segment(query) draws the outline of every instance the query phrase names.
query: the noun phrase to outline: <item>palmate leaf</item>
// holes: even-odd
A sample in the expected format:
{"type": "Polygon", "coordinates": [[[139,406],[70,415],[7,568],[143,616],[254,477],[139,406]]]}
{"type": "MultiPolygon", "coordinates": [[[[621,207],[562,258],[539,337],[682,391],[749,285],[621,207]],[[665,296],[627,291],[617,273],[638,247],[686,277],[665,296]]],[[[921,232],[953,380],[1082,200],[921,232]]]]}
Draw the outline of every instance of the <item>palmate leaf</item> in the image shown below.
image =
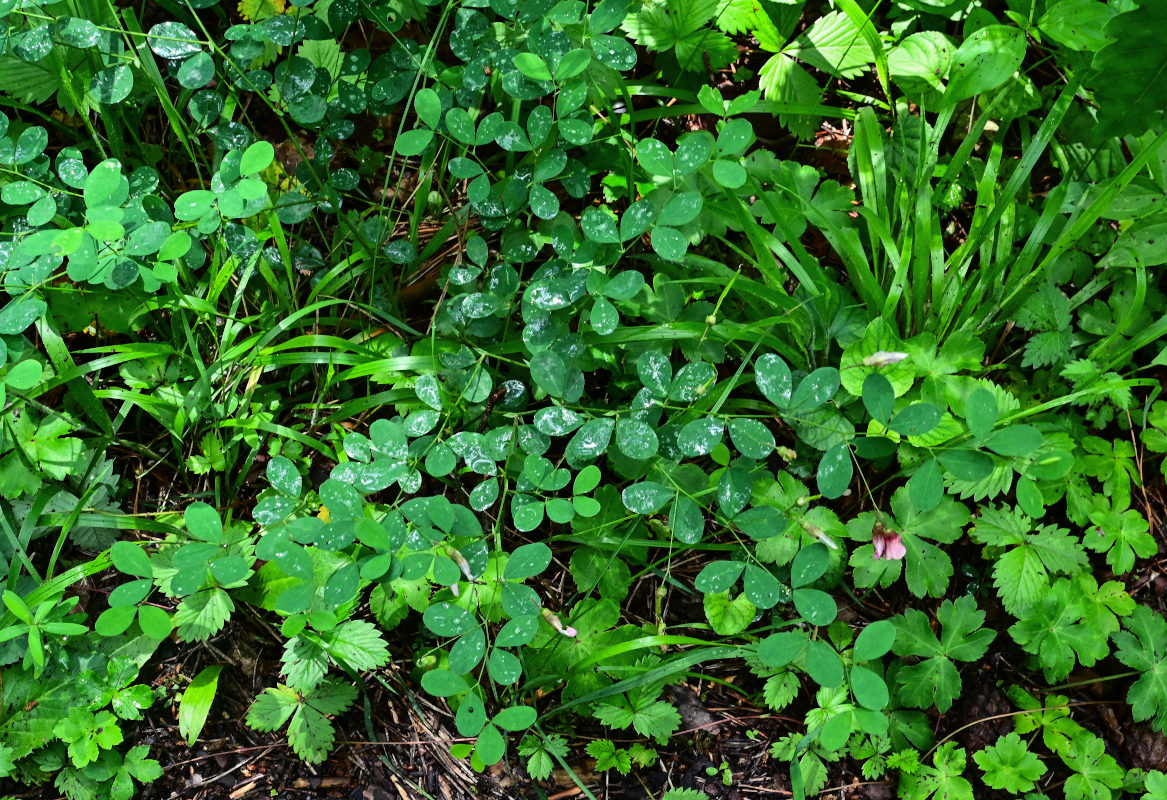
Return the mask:
{"type": "Polygon", "coordinates": [[[1025,651],[1037,656],[1047,680],[1054,682],[1064,679],[1073,668],[1076,660],[1089,667],[1108,654],[1106,634],[1082,623],[1084,607],[1075,584],[1062,578],[1036,602],[1025,611],[1017,623],[1010,627],[1010,633],[1025,651]]]}
{"type": "Polygon", "coordinates": [[[1112,41],[1095,55],[1092,66],[1097,74],[1089,81],[1095,90],[1095,99],[1099,106],[1100,134],[1107,136],[1122,136],[1128,134],[1140,134],[1156,125],[1167,105],[1167,51],[1161,45],[1160,33],[1167,24],[1167,4],[1159,2],[1144,2],[1139,7],[1113,17],[1103,31],[1112,41]]]}
{"type": "Polygon", "coordinates": [[[1139,721],[1153,719],[1154,726],[1161,731],[1167,730],[1167,623],[1160,614],[1144,606],[1138,606],[1124,624],[1127,630],[1114,634],[1113,641],[1116,647],[1115,655],[1124,664],[1143,673],[1131,687],[1128,696],[1134,718],[1139,721]]]}
{"type": "Polygon", "coordinates": [[[656,0],[647,4],[640,13],[628,16],[622,27],[637,43],[652,51],[664,51],[675,48],[678,62],[683,69],[701,71],[705,69],[704,57],[708,54],[711,68],[720,69],[735,60],[737,53],[733,42],[723,34],[707,27],[725,4],[725,0],[656,0]]]}

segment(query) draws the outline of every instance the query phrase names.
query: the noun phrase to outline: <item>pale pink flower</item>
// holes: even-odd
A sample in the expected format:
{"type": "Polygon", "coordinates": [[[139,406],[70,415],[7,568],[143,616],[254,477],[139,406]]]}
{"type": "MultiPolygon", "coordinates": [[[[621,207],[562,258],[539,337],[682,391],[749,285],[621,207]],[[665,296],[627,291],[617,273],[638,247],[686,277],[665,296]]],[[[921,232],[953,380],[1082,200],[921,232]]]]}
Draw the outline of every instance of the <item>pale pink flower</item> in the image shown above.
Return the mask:
{"type": "Polygon", "coordinates": [[[902,560],[906,554],[906,548],[900,535],[893,530],[877,523],[873,532],[873,539],[874,555],[876,559],[902,560]]]}
{"type": "Polygon", "coordinates": [[[561,634],[567,637],[572,638],[576,637],[578,632],[574,627],[568,626],[565,627],[557,615],[547,609],[543,609],[541,613],[546,621],[561,634]]]}

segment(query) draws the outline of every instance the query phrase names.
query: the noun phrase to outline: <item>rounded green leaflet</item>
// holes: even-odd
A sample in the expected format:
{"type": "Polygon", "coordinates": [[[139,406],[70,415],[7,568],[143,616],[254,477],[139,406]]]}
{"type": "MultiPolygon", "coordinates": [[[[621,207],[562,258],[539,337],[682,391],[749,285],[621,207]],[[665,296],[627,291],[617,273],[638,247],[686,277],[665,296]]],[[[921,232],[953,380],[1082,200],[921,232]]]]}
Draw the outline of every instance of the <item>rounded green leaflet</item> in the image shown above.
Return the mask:
{"type": "Polygon", "coordinates": [[[831,717],[819,728],[817,740],[818,745],[828,752],[833,752],[843,748],[852,732],[852,714],[844,712],[831,717]]]}
{"type": "Polygon", "coordinates": [[[857,703],[865,708],[878,711],[886,707],[890,699],[888,688],[885,682],[880,676],[863,666],[854,666],[851,671],[850,678],[851,691],[857,703]]]}
{"type": "Polygon", "coordinates": [[[829,448],[820,460],[817,470],[817,483],[821,494],[828,499],[835,499],[842,496],[846,491],[853,477],[854,468],[849,447],[846,443],[841,443],[829,448]]]}
{"type": "MultiPolygon", "coordinates": [[[[120,188],[124,179],[122,174],[121,163],[116,159],[109,158],[104,160],[95,166],[87,178],[83,191],[83,197],[88,208],[94,208],[105,204],[120,188]]],[[[214,194],[210,192],[205,192],[211,195],[213,201],[214,194]]],[[[178,209],[176,204],[176,215],[178,209]]]]}
{"type": "Polygon", "coordinates": [[[978,388],[968,395],[965,405],[965,419],[970,431],[978,439],[983,440],[989,436],[997,420],[999,411],[996,397],[992,391],[984,388],[978,388]]]}
{"type": "Polygon", "coordinates": [[[554,77],[556,81],[562,82],[577,76],[583,72],[591,61],[592,55],[588,49],[578,48],[569,51],[562,56],[556,68],[554,77]]]}
{"type": "Polygon", "coordinates": [[[725,122],[717,136],[717,151],[719,156],[737,157],[742,155],[754,141],[755,137],[752,123],[747,119],[740,117],[725,122]]]}
{"type": "Polygon", "coordinates": [[[148,596],[153,587],[153,581],[149,578],[144,578],[125,583],[120,585],[109,594],[108,600],[110,607],[134,606],[148,596]]]}
{"type": "Polygon", "coordinates": [[[428,87],[418,90],[414,97],[414,108],[419,118],[424,124],[433,129],[437,128],[441,120],[441,100],[436,91],[428,87]]]}
{"type": "Polygon", "coordinates": [[[433,445],[427,453],[424,462],[425,472],[435,477],[444,477],[453,471],[457,463],[457,458],[453,451],[445,444],[440,442],[433,445]]]}
{"type": "Polygon", "coordinates": [[[469,687],[467,681],[460,675],[445,669],[436,669],[425,672],[421,678],[421,686],[428,693],[437,697],[449,697],[466,691],[469,687]]]}
{"type": "Polygon", "coordinates": [[[204,52],[199,52],[182,63],[177,72],[177,79],[184,88],[191,89],[201,89],[209,83],[215,74],[215,64],[211,55],[204,52]]]}
{"type": "Polygon", "coordinates": [[[273,488],[286,496],[299,498],[303,483],[300,474],[292,461],[283,455],[272,457],[266,469],[266,475],[273,488]]]}
{"type": "Polygon", "coordinates": [[[996,431],[987,439],[985,446],[1002,456],[1013,457],[1020,457],[1029,455],[1038,450],[1043,442],[1043,436],[1038,429],[1030,425],[1012,425],[996,431]]]}
{"type": "Polygon", "coordinates": [[[754,479],[749,471],[735,465],[727,469],[722,473],[717,490],[718,505],[721,513],[728,517],[733,517],[744,509],[750,501],[754,479]]]}
{"type": "Polygon", "coordinates": [[[904,436],[921,436],[933,430],[940,422],[943,416],[943,411],[937,406],[928,402],[919,402],[908,406],[894,416],[888,425],[892,430],[904,436]]]}
{"type": "Polygon", "coordinates": [[[715,593],[727,591],[735,583],[745,567],[743,562],[728,560],[713,562],[705,566],[694,580],[695,589],[703,593],[715,593]]]}
{"type": "Polygon", "coordinates": [[[31,162],[43,153],[48,144],[48,135],[46,130],[39,126],[29,126],[17,138],[14,148],[10,156],[12,165],[21,165],[31,162]]]}
{"type": "Polygon", "coordinates": [[[89,48],[98,44],[101,36],[101,31],[92,21],[79,17],[59,18],[58,23],[57,35],[64,43],[77,48],[89,48]]]}
{"type": "Polygon", "coordinates": [[[637,270],[623,270],[608,280],[601,289],[603,295],[614,300],[629,300],[635,297],[645,285],[644,276],[637,270]]]}
{"type": "Polygon", "coordinates": [[[839,685],[843,682],[844,676],[843,665],[838,655],[830,645],[820,640],[808,641],[806,659],[806,669],[811,678],[824,687],[831,688],[839,685]]]}
{"type": "Polygon", "coordinates": [[[590,420],[583,425],[571,440],[565,450],[565,458],[572,467],[577,467],[587,461],[595,460],[605,452],[610,442],[615,423],[612,418],[603,417],[590,420]]]}
{"type": "Polygon", "coordinates": [[[475,754],[484,765],[491,766],[502,760],[506,754],[506,740],[493,724],[488,724],[480,731],[475,747],[475,754]]]}
{"type": "Polygon", "coordinates": [[[792,388],[792,377],[790,368],[781,358],[773,354],[765,354],[755,361],[755,382],[764,397],[781,410],[790,404],[792,388]]]}
{"type": "Polygon", "coordinates": [[[627,241],[640,236],[650,228],[657,217],[658,211],[652,202],[647,199],[637,200],[621,214],[619,233],[622,241],[627,241]]]}
{"type": "Polygon", "coordinates": [[[651,244],[655,253],[663,259],[670,262],[679,263],[684,257],[688,250],[689,242],[680,231],[663,225],[652,230],[651,244]]]}
{"type": "Polygon", "coordinates": [[[784,667],[800,655],[808,642],[807,636],[803,633],[792,631],[786,631],[770,635],[758,645],[758,659],[767,666],[775,668],[784,667]]]}
{"type": "Polygon", "coordinates": [[[907,486],[910,500],[913,508],[921,512],[930,511],[939,504],[943,496],[943,481],[938,462],[933,459],[924,463],[909,480],[907,486]]]}
{"type": "Polygon", "coordinates": [[[126,574],[148,578],[153,577],[153,572],[149,557],[140,545],[126,541],[118,541],[111,546],[110,554],[113,565],[120,571],[126,574]]]}
{"type": "Polygon", "coordinates": [[[878,659],[890,651],[895,642],[896,632],[894,623],[885,619],[872,622],[865,626],[856,639],[853,647],[852,660],[857,663],[878,659]]]}
{"type": "Polygon", "coordinates": [[[134,83],[132,70],[128,65],[120,64],[101,70],[92,76],[89,86],[89,93],[96,102],[104,104],[114,104],[119,103],[129,96],[133,88],[134,83]]]}
{"type": "Polygon", "coordinates": [[[789,412],[805,412],[818,408],[834,397],[840,386],[839,371],[831,367],[823,367],[812,372],[803,379],[793,393],[789,405],[789,412]]]}
{"type": "Polygon", "coordinates": [[[1034,480],[1027,476],[1020,476],[1015,487],[1018,504],[1027,515],[1038,520],[1045,515],[1045,500],[1041,491],[1034,480]]]}
{"type": "Polygon", "coordinates": [[[434,136],[433,131],[428,129],[415,129],[401,133],[395,141],[394,148],[397,153],[404,157],[412,157],[420,155],[432,143],[434,136]]]}
{"type": "Polygon", "coordinates": [[[580,119],[569,118],[559,120],[559,127],[561,135],[569,144],[580,147],[590,142],[593,136],[593,124],[580,119]]]}
{"type": "Polygon", "coordinates": [[[530,642],[538,632],[540,615],[537,613],[513,618],[502,627],[496,637],[495,642],[495,647],[517,647],[522,646],[530,642]]]}
{"type": "Polygon", "coordinates": [[[44,314],[48,307],[45,301],[30,295],[23,295],[12,300],[0,310],[0,334],[11,335],[20,334],[44,314]]]}
{"type": "Polygon", "coordinates": [[[522,664],[515,655],[506,650],[496,648],[492,651],[487,663],[487,670],[491,678],[497,683],[504,685],[514,684],[522,675],[522,664]]]}
{"type": "Polygon", "coordinates": [[[575,507],[571,501],[564,498],[550,498],[545,501],[546,513],[548,518],[553,522],[561,524],[565,524],[571,521],[574,517],[576,512],[575,507]]]}
{"type": "Polygon", "coordinates": [[[598,61],[618,71],[630,70],[636,65],[637,57],[635,50],[630,42],[625,38],[601,34],[593,36],[590,45],[593,53],[598,61]]]}
{"type": "Polygon", "coordinates": [[[449,666],[451,671],[460,674],[468,674],[482,661],[486,653],[486,641],[483,629],[475,627],[459,638],[450,649],[449,656],[449,666]]]}
{"type": "Polygon", "coordinates": [[[751,603],[761,609],[773,608],[781,599],[785,593],[784,588],[769,570],[754,564],[748,564],[745,569],[743,584],[744,593],[751,603]]]}
{"type": "Polygon", "coordinates": [[[463,144],[472,145],[476,144],[474,120],[466,110],[461,108],[452,108],[446,112],[445,119],[446,128],[453,137],[463,144]]]}
{"type": "Polygon", "coordinates": [[[539,55],[529,52],[521,52],[514,57],[514,66],[526,77],[535,81],[543,81],[550,80],[552,76],[546,62],[539,55]]]}
{"type": "Polygon", "coordinates": [[[603,297],[595,298],[589,317],[589,321],[592,327],[598,334],[605,336],[614,332],[619,327],[619,314],[610,301],[603,297]]]}
{"type": "Polygon", "coordinates": [[[51,222],[56,215],[58,209],[56,201],[51,195],[47,195],[35,201],[28,211],[26,217],[28,224],[35,227],[43,226],[51,222]]]}
{"type": "Polygon", "coordinates": [[[969,481],[978,481],[987,477],[993,472],[994,466],[993,459],[988,455],[978,450],[973,450],[965,448],[956,448],[943,451],[937,456],[941,464],[958,479],[969,481]]]}
{"type": "Polygon", "coordinates": [[[700,505],[690,498],[683,495],[678,495],[670,515],[670,525],[673,534],[677,540],[684,544],[695,544],[700,541],[704,534],[705,522],[704,515],[700,505]]]}
{"type": "Polygon", "coordinates": [[[223,529],[221,520],[217,511],[211,506],[206,503],[199,501],[188,506],[184,514],[187,530],[190,535],[207,542],[218,544],[222,538],[223,529]]]}
{"type": "Polygon", "coordinates": [[[738,162],[725,159],[719,159],[713,162],[712,171],[714,179],[720,186],[730,189],[736,189],[745,185],[748,179],[748,174],[745,168],[738,162]]]}
{"type": "Polygon", "coordinates": [[[538,387],[548,394],[554,397],[563,397],[567,379],[567,366],[559,354],[550,350],[544,350],[534,354],[530,363],[531,377],[538,387]]]}
{"type": "Polygon", "coordinates": [[[268,167],[274,161],[274,146],[269,142],[262,140],[250,145],[241,155],[239,163],[239,171],[241,175],[252,175],[260,172],[268,167]]]}
{"type": "Polygon", "coordinates": [[[696,191],[686,191],[677,193],[670,198],[661,211],[658,218],[660,225],[682,226],[694,220],[701,212],[703,205],[702,195],[696,191]]]}
{"type": "Polygon", "coordinates": [[[561,406],[553,406],[539,410],[535,415],[534,423],[537,430],[550,436],[560,436],[568,434],[580,427],[584,422],[584,418],[576,412],[561,406]]]}
{"type": "Polygon", "coordinates": [[[667,357],[658,351],[651,350],[642,354],[638,359],[636,365],[638,375],[643,385],[659,397],[664,397],[668,395],[673,380],[673,376],[671,363],[667,357]]]}
{"type": "Polygon", "coordinates": [[[547,545],[541,542],[534,542],[517,548],[509,557],[504,572],[504,578],[508,580],[522,580],[542,573],[550,563],[552,558],[552,551],[547,545]]]}
{"type": "Polygon", "coordinates": [[[825,544],[816,542],[802,548],[795,556],[791,566],[791,585],[796,588],[808,585],[819,578],[826,572],[831,560],[831,555],[825,544]]]}
{"type": "Polygon", "coordinates": [[[683,135],[679,140],[674,157],[674,165],[676,172],[683,176],[691,175],[707,163],[712,155],[714,148],[714,138],[708,131],[697,131],[683,135]]]}
{"type": "Polygon", "coordinates": [[[107,608],[97,619],[94,626],[95,631],[102,636],[117,636],[125,632],[136,618],[138,611],[137,607],[133,605],[107,608]]]}
{"type": "Polygon", "coordinates": [[[554,193],[542,185],[536,185],[531,188],[529,199],[530,208],[535,215],[541,219],[548,220],[555,218],[560,210],[560,202],[554,193]]]}
{"type": "Polygon", "coordinates": [[[837,614],[837,607],[835,601],[828,593],[815,589],[802,588],[794,591],[793,596],[794,604],[800,615],[810,624],[821,626],[830,624],[835,618],[837,614]]]}
{"type": "Polygon", "coordinates": [[[599,243],[618,243],[620,239],[616,216],[606,209],[588,208],[583,213],[581,220],[581,228],[586,238],[599,243]]]}
{"type": "Polygon", "coordinates": [[[724,421],[717,418],[708,417],[692,421],[683,426],[678,436],[678,445],[684,454],[693,457],[708,455],[722,439],[725,426],[724,421]]]}
{"type": "Polygon", "coordinates": [[[440,411],[443,407],[441,390],[436,377],[432,374],[427,373],[419,376],[415,384],[415,392],[420,400],[432,409],[440,411]]]}
{"type": "Polygon", "coordinates": [[[627,487],[622,491],[622,501],[628,510],[638,514],[652,514],[662,509],[674,497],[675,492],[659,483],[651,481],[644,481],[627,487]]]}
{"type": "Polygon", "coordinates": [[[173,630],[173,621],[171,615],[164,610],[154,606],[146,605],[138,608],[138,622],[143,634],[153,639],[162,640],[167,638],[173,630]]]}
{"type": "Polygon", "coordinates": [[[27,359],[18,363],[9,369],[6,375],[0,380],[3,384],[20,391],[31,389],[41,381],[43,374],[42,364],[34,359],[27,359]]]}
{"type": "Polygon", "coordinates": [[[777,536],[785,531],[788,521],[781,511],[771,506],[755,506],[744,511],[735,516],[732,521],[734,525],[755,540],[761,540],[777,536]]]}
{"type": "Polygon", "coordinates": [[[667,146],[658,140],[651,138],[647,138],[639,141],[636,146],[636,161],[651,175],[661,177],[671,177],[673,173],[673,153],[667,146]]]}
{"type": "Polygon", "coordinates": [[[871,373],[864,380],[862,386],[862,400],[865,408],[872,418],[882,423],[886,423],[890,418],[894,410],[895,394],[890,381],[883,375],[879,373],[871,373]]]}
{"type": "Polygon", "coordinates": [[[149,47],[155,54],[168,59],[175,59],[192,55],[201,51],[201,44],[194,32],[187,26],[177,21],[169,21],[157,24],[150,29],[147,39],[149,47]]]}
{"type": "Polygon", "coordinates": [[[463,698],[458,707],[455,717],[455,725],[458,732],[461,736],[470,737],[478,735],[487,721],[487,716],[484,703],[477,691],[472,690],[463,698]]]}
{"type": "Polygon", "coordinates": [[[758,420],[746,418],[735,418],[729,422],[729,431],[731,442],[742,455],[755,460],[762,460],[769,457],[776,445],[774,437],[768,428],[758,420]]]}
{"type": "Polygon", "coordinates": [[[488,479],[474,488],[471,493],[469,499],[469,503],[472,508],[477,511],[483,511],[490,507],[497,501],[500,491],[497,479],[488,479]]]}
{"type": "Polygon", "coordinates": [[[427,629],[436,635],[448,638],[459,636],[475,626],[476,622],[471,614],[464,609],[446,602],[442,602],[429,606],[423,613],[423,621],[427,629]]]}
{"type": "Polygon", "coordinates": [[[521,705],[506,708],[500,711],[493,719],[494,724],[505,730],[512,731],[522,731],[534,724],[538,716],[536,710],[529,706],[521,705]]]}

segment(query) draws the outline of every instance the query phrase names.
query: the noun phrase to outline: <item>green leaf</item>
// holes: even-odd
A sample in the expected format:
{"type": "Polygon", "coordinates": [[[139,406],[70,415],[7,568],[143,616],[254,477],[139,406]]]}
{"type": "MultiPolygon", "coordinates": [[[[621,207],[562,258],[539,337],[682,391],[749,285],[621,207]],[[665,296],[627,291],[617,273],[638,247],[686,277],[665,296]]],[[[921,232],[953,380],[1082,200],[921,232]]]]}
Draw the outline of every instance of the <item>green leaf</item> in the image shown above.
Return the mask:
{"type": "Polygon", "coordinates": [[[636,514],[651,514],[657,512],[673,499],[675,492],[659,483],[650,481],[645,481],[626,487],[622,493],[622,499],[626,508],[636,514]]]}
{"type": "Polygon", "coordinates": [[[725,429],[724,420],[712,417],[707,417],[691,421],[683,426],[678,436],[677,444],[683,453],[691,457],[707,456],[721,440],[725,429]]]}
{"type": "Polygon", "coordinates": [[[840,386],[840,373],[833,367],[824,367],[816,370],[803,379],[793,393],[787,410],[792,414],[809,411],[821,406],[835,396],[840,386]]]}
{"type": "Polygon", "coordinates": [[[147,39],[150,49],[159,56],[169,59],[175,59],[192,55],[201,51],[201,45],[194,32],[187,26],[179,22],[169,21],[157,24],[150,29],[147,39]]]}
{"type": "Polygon", "coordinates": [[[120,64],[103,69],[93,75],[89,85],[89,91],[95,101],[104,104],[115,104],[120,103],[127,98],[133,89],[134,84],[133,73],[129,66],[120,64]]]}
{"type": "Polygon", "coordinates": [[[521,705],[506,708],[500,711],[493,719],[494,724],[505,730],[512,731],[522,731],[534,724],[537,718],[537,711],[529,706],[521,705]]]}
{"type": "Polygon", "coordinates": [[[740,453],[748,458],[761,461],[769,457],[776,447],[774,436],[766,426],[758,420],[745,418],[735,418],[730,421],[728,426],[731,441],[740,453]]]}
{"type": "Polygon", "coordinates": [[[261,139],[249,146],[241,156],[239,164],[239,171],[241,175],[254,175],[266,169],[274,160],[274,148],[272,144],[261,139]]]}
{"type": "Polygon", "coordinates": [[[1047,37],[1075,51],[1097,52],[1110,41],[1105,28],[1116,13],[1116,9],[1096,0],[1059,0],[1049,6],[1037,22],[1037,26],[1047,37]]]}
{"type": "Polygon", "coordinates": [[[706,617],[714,631],[720,636],[731,636],[743,632],[753,620],[757,610],[743,593],[732,599],[728,592],[706,593],[703,602],[706,617]]]}
{"type": "Polygon", "coordinates": [[[459,636],[477,624],[472,615],[464,609],[445,602],[434,604],[428,607],[423,614],[423,621],[428,629],[436,635],[449,638],[459,636]]]}
{"type": "Polygon", "coordinates": [[[999,738],[995,744],[975,753],[973,757],[984,773],[984,782],[991,787],[1014,794],[1033,790],[1038,779],[1048,770],[1035,754],[1030,752],[1026,743],[1017,733],[1010,733],[999,738]]]}
{"type": "Polygon", "coordinates": [[[1142,673],[1129,689],[1128,698],[1135,721],[1152,719],[1155,728],[1161,732],[1167,730],[1167,623],[1160,614],[1145,606],[1137,606],[1130,617],[1124,621],[1125,630],[1114,634],[1115,656],[1124,664],[1142,673]]]}
{"type": "Polygon", "coordinates": [[[205,668],[197,675],[184,692],[179,703],[178,721],[180,734],[186,739],[188,746],[193,746],[204,726],[217,691],[217,685],[222,665],[213,665],[205,668]]]}
{"type": "Polygon", "coordinates": [[[805,31],[782,51],[786,54],[807,62],[837,78],[854,78],[861,74],[874,59],[871,49],[861,32],[847,15],[840,11],[831,11],[822,15],[805,31]]]}
{"type": "Polygon", "coordinates": [[[153,570],[149,558],[140,545],[126,541],[119,541],[112,545],[110,555],[114,566],[125,574],[148,578],[153,577],[153,570]]]}
{"type": "Polygon", "coordinates": [[[872,710],[879,711],[885,708],[890,700],[890,694],[886,683],[880,676],[863,666],[854,666],[851,670],[849,683],[856,701],[865,708],[872,710]]]}
{"type": "Polygon", "coordinates": [[[427,126],[436,130],[441,120],[441,100],[436,91],[428,87],[423,87],[414,96],[413,105],[419,119],[427,126]]]}
{"type": "Polygon", "coordinates": [[[790,663],[801,654],[807,644],[806,634],[793,631],[787,631],[770,635],[758,645],[758,659],[768,667],[778,668],[783,667],[790,663]]]}
{"type": "Polygon", "coordinates": [[[996,430],[986,441],[985,446],[1001,455],[1009,457],[1020,457],[1029,455],[1038,450],[1043,442],[1043,436],[1039,430],[1029,425],[1012,425],[1005,428],[996,430]]]}
{"type": "Polygon", "coordinates": [[[1124,771],[1113,758],[1105,753],[1106,746],[1103,740],[1084,730],[1074,736],[1071,742],[1070,754],[1062,757],[1066,765],[1073,773],[1066,782],[1064,789],[1067,800],[1106,800],[1114,796],[1113,790],[1117,790],[1123,785],[1124,771]]]}
{"type": "Polygon", "coordinates": [[[879,373],[871,373],[864,380],[862,386],[862,400],[866,409],[873,419],[885,423],[889,420],[894,410],[895,393],[889,380],[883,375],[879,373]]]}
{"type": "Polygon", "coordinates": [[[545,544],[540,541],[518,547],[509,557],[504,572],[504,577],[508,580],[522,580],[542,573],[549,565],[553,555],[551,549],[545,544]]]}
{"type": "Polygon", "coordinates": [[[943,416],[943,412],[939,407],[927,402],[919,402],[908,406],[894,416],[889,423],[889,427],[896,432],[904,436],[921,436],[933,430],[940,422],[943,416]]]}
{"type": "Polygon", "coordinates": [[[840,443],[826,451],[820,461],[817,470],[817,481],[820,492],[826,499],[835,499],[843,496],[849,486],[854,474],[854,470],[849,446],[845,443],[840,443]]]}
{"type": "Polygon", "coordinates": [[[949,82],[943,98],[944,105],[952,105],[1003,85],[1010,80],[1021,66],[1026,54],[1026,39],[1024,33],[1016,27],[1001,25],[989,25],[977,30],[968,36],[952,56],[949,82]]]}
{"type": "Polygon", "coordinates": [[[514,57],[514,65],[523,75],[532,80],[537,81],[551,80],[552,76],[547,64],[539,55],[529,52],[522,52],[514,57]]]}
{"type": "Polygon", "coordinates": [[[395,141],[394,146],[396,153],[404,157],[414,157],[419,155],[427,149],[433,140],[434,136],[433,131],[429,129],[415,129],[401,133],[395,141]]]}
{"type": "Polygon", "coordinates": [[[744,562],[734,561],[717,561],[706,565],[694,580],[694,588],[698,591],[704,593],[716,593],[725,592],[737,581],[745,566],[744,562]]]}
{"type": "Polygon", "coordinates": [[[924,463],[908,481],[907,487],[913,508],[919,512],[927,512],[937,507],[943,497],[943,481],[938,462],[934,459],[924,463]]]}
{"type": "Polygon", "coordinates": [[[891,649],[896,639],[896,629],[894,623],[890,620],[878,620],[866,625],[855,640],[852,657],[856,663],[874,660],[881,657],[891,649]]]}
{"type": "Polygon", "coordinates": [[[1122,136],[1128,134],[1141,134],[1149,128],[1167,106],[1167,55],[1159,45],[1156,35],[1167,22],[1167,6],[1161,3],[1145,2],[1112,18],[1102,32],[1111,42],[1095,54],[1092,66],[1096,74],[1090,81],[1099,109],[1099,134],[1103,136],[1122,136]]]}
{"type": "Polygon", "coordinates": [[[825,592],[815,589],[802,588],[794,590],[793,597],[795,608],[803,618],[812,625],[821,626],[830,624],[837,615],[837,606],[832,596],[825,592]]]}
{"type": "Polygon", "coordinates": [[[824,544],[816,542],[801,549],[794,558],[791,567],[791,585],[796,588],[808,585],[823,575],[826,571],[831,561],[831,553],[824,544]]]}

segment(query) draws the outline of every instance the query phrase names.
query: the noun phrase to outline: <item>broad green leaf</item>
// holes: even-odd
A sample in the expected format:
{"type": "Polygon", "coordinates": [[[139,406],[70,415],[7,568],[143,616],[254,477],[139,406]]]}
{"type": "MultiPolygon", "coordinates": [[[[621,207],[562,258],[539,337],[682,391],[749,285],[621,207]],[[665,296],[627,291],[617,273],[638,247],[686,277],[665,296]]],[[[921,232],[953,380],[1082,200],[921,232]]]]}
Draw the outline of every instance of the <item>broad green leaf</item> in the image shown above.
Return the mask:
{"type": "Polygon", "coordinates": [[[694,588],[703,593],[716,593],[725,592],[736,583],[746,564],[738,561],[717,561],[706,565],[697,576],[694,582],[694,588]]]}
{"type": "Polygon", "coordinates": [[[638,514],[652,514],[663,508],[675,496],[675,491],[656,482],[644,481],[625,488],[622,493],[622,499],[625,506],[628,510],[638,514]]]}
{"type": "Polygon", "coordinates": [[[817,481],[820,492],[826,499],[835,499],[844,495],[855,473],[848,444],[842,443],[827,450],[820,460],[817,471],[817,481]]]}
{"type": "Polygon", "coordinates": [[[732,599],[728,592],[704,594],[704,606],[706,617],[714,631],[720,636],[731,636],[743,632],[753,620],[757,610],[743,593],[732,599]]]}
{"type": "Polygon", "coordinates": [[[1156,36],[1167,23],[1167,4],[1144,1],[1136,7],[1114,16],[1101,33],[1112,41],[1095,54],[1092,65],[1096,74],[1091,80],[1099,110],[1099,134],[1105,136],[1120,136],[1128,134],[1142,134],[1167,105],[1167,56],[1159,45],[1156,36]]]}
{"type": "Polygon", "coordinates": [[[191,682],[180,699],[178,713],[179,732],[186,740],[188,746],[193,746],[204,726],[216,695],[218,679],[223,665],[212,665],[203,669],[191,682]]]}
{"type": "Polygon", "coordinates": [[[966,38],[951,58],[950,79],[942,101],[947,105],[952,105],[1001,86],[1010,80],[1021,66],[1026,54],[1026,35],[1016,27],[1001,25],[990,25],[979,29],[966,38]]]}
{"type": "Polygon", "coordinates": [[[790,403],[792,387],[792,380],[790,368],[780,357],[772,354],[765,354],[755,361],[755,382],[762,393],[768,400],[780,409],[785,409],[790,403]]]}

